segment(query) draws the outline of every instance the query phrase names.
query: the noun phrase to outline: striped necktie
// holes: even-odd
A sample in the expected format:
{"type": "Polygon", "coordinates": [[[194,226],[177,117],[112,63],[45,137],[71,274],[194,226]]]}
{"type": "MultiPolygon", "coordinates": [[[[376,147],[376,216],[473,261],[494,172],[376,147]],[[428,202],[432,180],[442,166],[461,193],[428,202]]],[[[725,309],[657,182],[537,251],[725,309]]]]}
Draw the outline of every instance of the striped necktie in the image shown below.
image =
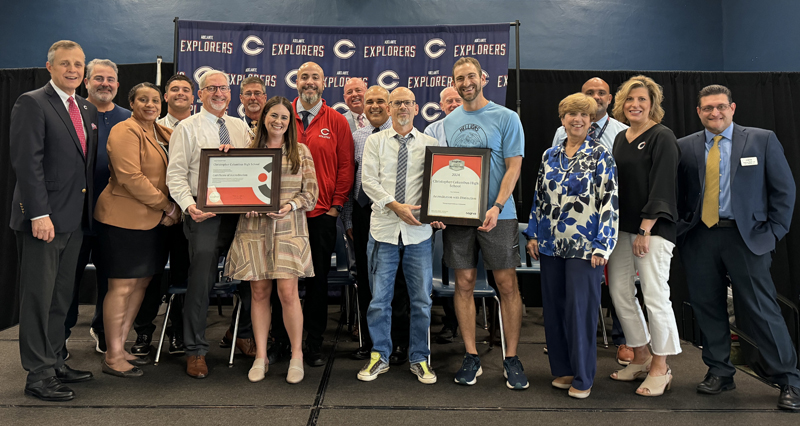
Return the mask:
{"type": "Polygon", "coordinates": [[[400,146],[398,151],[397,170],[397,174],[395,194],[395,199],[398,203],[405,204],[406,177],[407,173],[407,158],[408,154],[407,143],[413,135],[410,134],[405,137],[400,137],[399,134],[395,136],[399,142],[400,146]]]}
{"type": "Polygon", "coordinates": [[[231,143],[230,136],[227,128],[224,119],[220,117],[217,121],[218,126],[219,124],[219,129],[220,145],[230,145],[231,143]]]}

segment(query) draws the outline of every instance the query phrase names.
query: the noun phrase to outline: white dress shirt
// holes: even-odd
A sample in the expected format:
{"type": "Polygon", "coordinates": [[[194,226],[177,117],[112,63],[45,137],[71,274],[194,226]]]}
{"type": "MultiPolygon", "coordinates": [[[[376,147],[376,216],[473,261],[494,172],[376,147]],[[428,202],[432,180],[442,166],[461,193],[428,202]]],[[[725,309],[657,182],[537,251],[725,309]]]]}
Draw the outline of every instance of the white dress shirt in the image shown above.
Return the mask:
{"type": "MultiPolygon", "coordinates": [[[[201,148],[218,148],[220,144],[218,117],[209,112],[203,107],[199,112],[182,121],[172,134],[169,145],[169,164],[167,170],[167,184],[171,195],[184,211],[196,202],[201,148]]],[[[230,137],[231,147],[236,148],[247,148],[251,142],[248,126],[240,119],[231,117],[226,114],[223,118],[230,137]]]]}
{"type": "MultiPolygon", "coordinates": [[[[385,205],[395,201],[398,153],[401,143],[394,137],[399,134],[392,127],[371,135],[367,138],[363,154],[361,167],[362,173],[361,179],[363,188],[367,196],[373,201],[370,228],[370,235],[377,241],[396,245],[401,234],[404,244],[419,244],[432,236],[432,230],[430,225],[413,226],[406,223],[385,205]]],[[[411,136],[407,143],[408,152],[405,197],[405,204],[414,205],[421,205],[426,146],[440,146],[437,140],[420,132],[415,128],[410,132],[411,136]]]]}
{"type": "Polygon", "coordinates": [[[179,120],[175,117],[168,113],[167,115],[166,115],[162,118],[156,120],[156,123],[163,126],[174,130],[176,126],[181,120],[179,120]]]}
{"type": "Polygon", "coordinates": [[[69,115],[69,103],[68,99],[72,97],[76,106],[79,110],[79,115],[81,122],[81,128],[83,132],[85,141],[88,135],[85,128],[85,123],[83,122],[82,113],[80,113],[80,106],[74,99],[74,95],[68,95],[62,90],[51,80],[50,81],[51,85],[60,98],[69,115]]]}

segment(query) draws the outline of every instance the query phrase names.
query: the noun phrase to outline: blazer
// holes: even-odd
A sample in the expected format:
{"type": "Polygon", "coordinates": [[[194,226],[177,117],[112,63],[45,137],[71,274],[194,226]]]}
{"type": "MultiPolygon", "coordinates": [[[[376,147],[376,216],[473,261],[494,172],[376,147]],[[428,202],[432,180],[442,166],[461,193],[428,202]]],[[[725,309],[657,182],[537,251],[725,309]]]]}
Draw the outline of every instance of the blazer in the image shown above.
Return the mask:
{"type": "MultiPolygon", "coordinates": [[[[96,158],[97,142],[97,110],[93,105],[78,95],[74,96],[81,115],[86,135],[87,152],[84,156],[79,138],[65,106],[49,81],[43,88],[22,94],[15,103],[11,113],[10,130],[10,160],[16,175],[16,182],[13,196],[10,226],[14,231],[31,232],[31,218],[49,215],[56,233],[68,233],[76,231],[83,225],[84,206],[88,209],[86,219],[91,218],[92,212],[94,164],[96,158]]],[[[86,220],[85,225],[91,230],[91,220],[86,220]]]]}
{"type": "MultiPolygon", "coordinates": [[[[154,138],[146,134],[141,124],[132,117],[112,127],[107,144],[110,174],[109,183],[99,197],[94,217],[100,222],[117,227],[136,230],[149,230],[154,228],[161,222],[163,210],[167,208],[170,202],[166,179],[168,160],[166,152],[154,138]]],[[[160,140],[167,145],[173,130],[155,123],[155,128],[160,140]]]]}
{"type": "MultiPolygon", "coordinates": [[[[748,248],[757,256],[774,250],[777,241],[788,233],[795,201],[795,183],[781,145],[774,132],[762,129],[744,127],[734,124],[730,160],[731,170],[730,175],[731,206],[738,230],[748,248]],[[753,165],[742,165],[742,159],[756,159],[747,161],[753,165]]],[[[682,245],[687,232],[696,226],[702,226],[701,214],[705,173],[705,137],[704,130],[677,140],[682,152],[678,170],[678,204],[679,220],[677,224],[678,245],[682,245]]]]}
{"type": "Polygon", "coordinates": [[[358,131],[356,120],[357,115],[351,111],[349,110],[348,110],[342,113],[341,113],[346,119],[350,128],[351,133],[354,133],[357,129],[358,131]]]}

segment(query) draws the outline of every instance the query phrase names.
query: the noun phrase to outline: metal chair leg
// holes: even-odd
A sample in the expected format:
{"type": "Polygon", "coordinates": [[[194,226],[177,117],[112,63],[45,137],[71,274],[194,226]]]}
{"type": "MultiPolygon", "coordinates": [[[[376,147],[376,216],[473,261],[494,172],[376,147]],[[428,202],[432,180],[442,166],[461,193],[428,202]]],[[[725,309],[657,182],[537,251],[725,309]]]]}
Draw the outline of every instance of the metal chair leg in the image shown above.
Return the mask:
{"type": "Polygon", "coordinates": [[[234,300],[237,304],[238,308],[237,309],[233,333],[230,356],[229,359],[229,367],[233,367],[234,352],[236,347],[236,344],[238,333],[239,322],[242,305],[241,297],[237,294],[234,294],[234,300]]]}
{"type": "Polygon", "coordinates": [[[600,306],[599,311],[600,320],[601,324],[603,338],[604,348],[609,348],[606,327],[604,319],[602,306],[600,306]]]}
{"type": "Polygon", "coordinates": [[[348,327],[348,330],[351,330],[351,325],[352,327],[350,315],[351,314],[350,303],[350,290],[351,290],[349,286],[345,286],[344,289],[345,309],[346,321],[345,325],[349,326],[348,327]]]}
{"type": "Polygon", "coordinates": [[[354,282],[353,286],[355,289],[356,308],[357,318],[358,333],[359,343],[359,348],[363,347],[362,330],[361,318],[360,313],[360,308],[358,292],[358,286],[354,282]]]}
{"type": "Polygon", "coordinates": [[[221,317],[223,315],[222,308],[221,296],[218,294],[216,298],[217,298],[217,301],[218,313],[221,317]]]}
{"type": "Polygon", "coordinates": [[[431,344],[431,331],[430,324],[427,331],[427,342],[428,346],[429,354],[427,358],[428,363],[428,367],[431,368],[431,350],[430,352],[431,344]]]}
{"type": "Polygon", "coordinates": [[[175,294],[172,294],[169,300],[166,312],[165,311],[164,321],[160,335],[159,343],[156,351],[156,355],[154,365],[157,365],[159,362],[164,339],[165,335],[165,332],[169,318],[171,307],[175,294]]]}
{"type": "Polygon", "coordinates": [[[488,317],[486,307],[485,298],[483,298],[481,299],[482,303],[482,307],[484,318],[484,329],[487,330],[489,329],[488,321],[488,317]]]}
{"type": "Polygon", "coordinates": [[[501,334],[501,340],[503,360],[505,360],[506,356],[506,343],[504,333],[504,326],[501,307],[501,303],[499,298],[495,294],[494,298],[496,302],[497,306],[498,315],[500,323],[499,326],[501,334]]]}

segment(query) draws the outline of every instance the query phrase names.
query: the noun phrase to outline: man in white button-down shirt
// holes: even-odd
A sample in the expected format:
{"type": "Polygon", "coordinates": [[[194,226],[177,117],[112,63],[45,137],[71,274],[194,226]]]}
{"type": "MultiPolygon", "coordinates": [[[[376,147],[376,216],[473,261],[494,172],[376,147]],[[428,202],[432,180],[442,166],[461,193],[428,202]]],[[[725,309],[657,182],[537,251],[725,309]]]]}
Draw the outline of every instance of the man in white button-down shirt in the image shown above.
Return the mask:
{"type": "Polygon", "coordinates": [[[367,196],[373,201],[368,247],[370,288],[373,296],[367,315],[368,326],[373,343],[371,359],[358,374],[358,380],[370,381],[389,369],[389,357],[393,347],[390,336],[391,324],[391,304],[397,268],[402,263],[410,299],[410,337],[409,358],[412,371],[422,383],[431,384],[436,382],[436,375],[426,361],[430,352],[427,342],[427,333],[430,323],[432,275],[431,246],[432,229],[430,225],[420,223],[417,218],[422,196],[425,151],[427,146],[438,146],[437,140],[413,128],[413,118],[419,111],[413,92],[406,88],[401,87],[394,90],[390,97],[390,111],[392,118],[392,127],[372,135],[367,139],[362,158],[362,186],[367,196]]]}
{"type": "Polygon", "coordinates": [[[167,182],[171,195],[184,212],[184,232],[189,242],[190,262],[187,291],[184,304],[184,335],[187,359],[187,374],[196,378],[205,378],[209,372],[204,358],[210,347],[205,338],[206,318],[209,303],[208,294],[215,281],[219,254],[227,251],[232,241],[239,218],[238,214],[217,215],[199,210],[196,204],[201,148],[224,148],[220,145],[229,145],[233,148],[246,148],[250,143],[248,127],[241,119],[230,117],[226,113],[230,99],[230,88],[226,74],[219,71],[209,71],[200,78],[198,95],[203,105],[200,112],[182,121],[172,135],[169,148],[170,160],[167,171],[167,182]]]}

